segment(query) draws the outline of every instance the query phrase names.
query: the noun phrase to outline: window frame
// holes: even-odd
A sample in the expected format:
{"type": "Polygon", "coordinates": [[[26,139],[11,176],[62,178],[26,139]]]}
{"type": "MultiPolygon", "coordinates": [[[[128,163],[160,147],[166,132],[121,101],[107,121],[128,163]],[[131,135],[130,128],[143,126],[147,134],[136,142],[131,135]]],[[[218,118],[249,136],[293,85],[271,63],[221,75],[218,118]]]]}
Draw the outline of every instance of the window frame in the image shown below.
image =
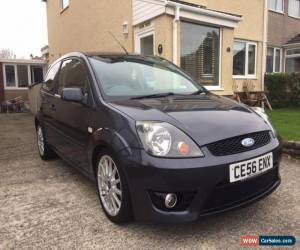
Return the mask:
{"type": "MultiPolygon", "coordinates": [[[[233,79],[257,79],[257,58],[258,46],[257,42],[235,39],[234,41],[234,45],[237,42],[246,44],[245,59],[245,74],[243,75],[234,75],[232,71],[233,77],[233,79]],[[248,74],[249,70],[249,47],[250,45],[254,45],[255,47],[255,63],[254,74],[248,74]]],[[[234,47],[233,50],[234,52],[234,47]]],[[[232,69],[233,71],[233,66],[232,69]]],[[[233,56],[234,58],[234,55],[233,56]]]]}
{"type": "Polygon", "coordinates": [[[289,48],[285,50],[284,66],[284,71],[287,72],[287,60],[289,59],[296,58],[300,58],[300,53],[298,54],[291,54],[289,55],[287,54],[289,50],[293,50],[296,48],[289,48]]]}
{"type": "Polygon", "coordinates": [[[18,63],[17,64],[11,63],[4,63],[3,66],[3,71],[4,89],[7,90],[27,90],[30,85],[32,84],[31,81],[30,68],[30,64],[18,63]],[[19,87],[19,83],[17,67],[18,65],[22,65],[27,66],[28,82],[28,87],[19,87]],[[12,66],[14,67],[15,79],[15,86],[7,86],[6,75],[6,71],[5,66],[12,66]]]}
{"type": "Polygon", "coordinates": [[[276,1],[275,3],[278,3],[276,2],[278,1],[282,1],[282,10],[272,9],[269,5],[269,1],[271,0],[268,0],[268,10],[271,11],[282,14],[286,13],[285,12],[285,1],[283,0],[273,0],[276,1]]]}
{"type": "Polygon", "coordinates": [[[265,72],[268,74],[277,73],[281,73],[283,71],[283,67],[282,63],[283,59],[283,52],[282,48],[276,47],[267,47],[267,49],[272,49],[273,51],[273,65],[272,72],[265,72]],[[280,51],[280,67],[279,71],[276,71],[276,51],[280,50],[278,51],[280,51]]]}
{"type": "Polygon", "coordinates": [[[44,65],[40,64],[36,64],[20,63],[3,63],[2,66],[3,77],[4,87],[5,90],[26,90],[32,85],[33,85],[31,74],[31,66],[41,67],[43,72],[43,78],[45,77],[44,70],[44,65]],[[19,87],[18,69],[17,69],[19,65],[27,66],[28,82],[28,87],[19,87]],[[5,66],[12,66],[14,67],[15,81],[15,86],[7,86],[6,75],[6,71],[5,66]]]}
{"type": "Polygon", "coordinates": [[[293,18],[300,19],[300,2],[299,0],[299,5],[298,12],[299,16],[292,15],[290,12],[290,1],[292,0],[289,0],[288,3],[288,16],[293,18]]]}

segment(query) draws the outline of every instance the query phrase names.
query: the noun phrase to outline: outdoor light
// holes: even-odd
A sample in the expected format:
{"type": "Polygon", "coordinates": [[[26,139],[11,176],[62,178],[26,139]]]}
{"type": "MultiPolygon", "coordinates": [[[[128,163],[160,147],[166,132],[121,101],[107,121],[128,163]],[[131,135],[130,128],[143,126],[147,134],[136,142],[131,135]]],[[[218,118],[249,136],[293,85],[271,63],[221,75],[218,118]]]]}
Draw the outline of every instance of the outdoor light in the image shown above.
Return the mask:
{"type": "Polygon", "coordinates": [[[128,26],[128,22],[126,21],[125,21],[122,26],[122,31],[124,35],[127,35],[129,32],[128,26]]]}

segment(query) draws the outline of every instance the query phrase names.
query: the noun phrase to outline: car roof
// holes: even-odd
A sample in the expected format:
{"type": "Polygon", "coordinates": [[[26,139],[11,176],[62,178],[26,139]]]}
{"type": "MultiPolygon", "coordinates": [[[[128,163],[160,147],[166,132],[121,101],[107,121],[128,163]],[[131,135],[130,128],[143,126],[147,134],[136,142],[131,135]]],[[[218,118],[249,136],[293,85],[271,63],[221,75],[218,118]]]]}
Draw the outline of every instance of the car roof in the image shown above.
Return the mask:
{"type": "Polygon", "coordinates": [[[138,59],[145,58],[149,58],[164,59],[158,56],[144,56],[139,54],[133,53],[118,52],[71,52],[62,56],[53,62],[50,67],[58,62],[70,57],[91,57],[95,56],[112,57],[123,57],[140,58],[138,59]]]}

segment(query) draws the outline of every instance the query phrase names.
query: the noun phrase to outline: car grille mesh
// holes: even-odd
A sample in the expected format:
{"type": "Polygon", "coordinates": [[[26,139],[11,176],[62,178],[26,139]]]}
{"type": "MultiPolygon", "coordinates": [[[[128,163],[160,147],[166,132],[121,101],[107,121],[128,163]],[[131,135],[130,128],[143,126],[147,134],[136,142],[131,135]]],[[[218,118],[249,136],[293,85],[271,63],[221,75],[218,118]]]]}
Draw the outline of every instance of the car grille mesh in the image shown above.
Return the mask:
{"type": "Polygon", "coordinates": [[[263,132],[258,132],[230,138],[223,140],[207,145],[208,148],[211,153],[215,156],[223,156],[235,154],[244,152],[256,149],[268,144],[269,143],[271,138],[270,133],[269,131],[261,131],[263,132]],[[251,138],[255,140],[255,141],[254,145],[250,147],[246,147],[241,144],[242,140],[246,138],[251,138]]]}

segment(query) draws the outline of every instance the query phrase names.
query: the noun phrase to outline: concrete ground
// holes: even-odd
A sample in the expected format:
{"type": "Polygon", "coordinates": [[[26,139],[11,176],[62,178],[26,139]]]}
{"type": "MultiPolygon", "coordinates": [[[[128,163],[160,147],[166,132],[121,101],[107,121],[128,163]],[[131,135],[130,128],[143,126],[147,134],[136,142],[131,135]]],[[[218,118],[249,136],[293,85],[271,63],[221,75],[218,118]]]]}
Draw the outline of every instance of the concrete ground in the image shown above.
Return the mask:
{"type": "Polygon", "coordinates": [[[240,249],[240,235],[293,235],[300,240],[300,162],[284,157],[281,167],[282,185],[269,197],[249,207],[217,216],[206,218],[194,223],[174,225],[147,225],[139,223],[134,223],[124,226],[117,226],[108,221],[101,210],[96,191],[95,185],[79,173],[58,159],[50,162],[44,162],[39,158],[35,143],[35,136],[32,116],[28,114],[11,114],[7,115],[0,115],[0,249],[240,249]]]}

